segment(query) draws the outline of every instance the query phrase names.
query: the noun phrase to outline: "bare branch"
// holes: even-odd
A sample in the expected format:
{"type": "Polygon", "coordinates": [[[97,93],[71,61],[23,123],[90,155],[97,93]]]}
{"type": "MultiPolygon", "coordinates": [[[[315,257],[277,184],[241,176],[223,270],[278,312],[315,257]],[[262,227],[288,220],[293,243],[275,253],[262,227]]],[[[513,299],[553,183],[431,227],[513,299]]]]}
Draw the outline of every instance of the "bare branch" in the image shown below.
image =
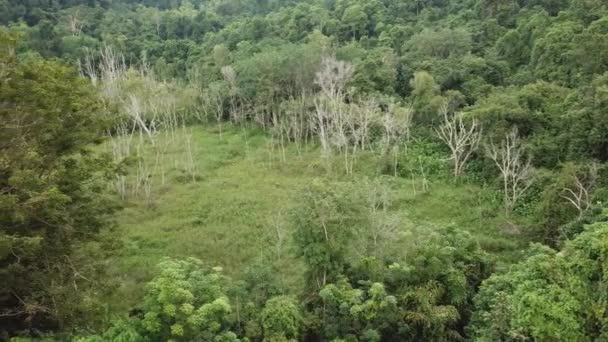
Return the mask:
{"type": "Polygon", "coordinates": [[[482,131],[475,119],[467,126],[463,119],[462,113],[458,113],[450,118],[447,102],[446,104],[442,105],[441,110],[445,122],[435,131],[439,138],[450,148],[451,154],[450,158],[453,164],[453,173],[454,177],[458,177],[462,175],[467,162],[472,154],[478,149],[482,135],[482,131]]]}
{"type": "Polygon", "coordinates": [[[598,164],[594,162],[587,166],[583,173],[578,172],[574,172],[570,175],[571,179],[571,184],[568,186],[563,188],[560,196],[573,205],[578,210],[578,219],[582,218],[584,212],[591,207],[591,193],[596,185],[598,174],[598,164]]]}
{"type": "Polygon", "coordinates": [[[524,157],[522,153],[523,148],[516,129],[514,129],[504,137],[505,138],[498,147],[493,142],[486,146],[486,153],[489,158],[493,160],[500,171],[503,182],[503,193],[504,197],[505,213],[508,218],[517,202],[521,197],[533,183],[533,169],[531,163],[531,156],[524,157]]]}

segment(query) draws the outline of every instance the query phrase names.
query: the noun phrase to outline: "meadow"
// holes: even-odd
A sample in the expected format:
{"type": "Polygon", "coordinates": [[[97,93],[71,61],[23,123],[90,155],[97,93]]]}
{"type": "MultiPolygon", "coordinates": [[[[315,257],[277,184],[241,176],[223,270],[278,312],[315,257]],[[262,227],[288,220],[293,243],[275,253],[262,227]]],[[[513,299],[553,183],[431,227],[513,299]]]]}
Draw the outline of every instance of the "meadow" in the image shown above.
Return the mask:
{"type": "MultiPolygon", "coordinates": [[[[321,160],[317,146],[300,147],[290,144],[282,152],[267,134],[257,129],[233,126],[223,127],[221,133],[217,125],[182,128],[175,141],[170,133],[159,133],[154,145],[146,141],[139,145],[139,153],[130,164],[127,183],[137,183],[139,160],[159,161],[150,170],[149,179],[151,191],[149,197],[142,192],[125,197],[124,208],[116,215],[117,233],[123,241],[122,247],[109,262],[111,276],[119,285],[109,300],[113,312],[124,312],[142,300],[144,285],[158,272],[156,265],[165,257],[197,257],[210,267],[220,266],[226,274],[236,279],[242,278],[251,264],[268,262],[266,256],[271,252],[287,287],[296,292],[302,286],[303,264],[291,255],[289,214],[299,202],[299,193],[315,179],[350,181],[379,177],[387,178],[394,196],[390,210],[400,217],[400,248],[406,249],[417,241],[417,235],[429,234],[438,227],[454,226],[471,232],[482,248],[493,255],[499,269],[518,260],[526,246],[522,238],[505,227],[499,194],[494,190],[464,181],[456,182],[448,176],[408,174],[404,176],[381,175],[374,155],[361,156],[356,164],[354,173],[346,178],[340,167],[340,158],[336,157],[328,165],[321,160]],[[164,144],[161,158],[154,151],[164,144]]],[[[437,160],[439,164],[444,163],[446,172],[450,172],[448,161],[437,160]]]]}

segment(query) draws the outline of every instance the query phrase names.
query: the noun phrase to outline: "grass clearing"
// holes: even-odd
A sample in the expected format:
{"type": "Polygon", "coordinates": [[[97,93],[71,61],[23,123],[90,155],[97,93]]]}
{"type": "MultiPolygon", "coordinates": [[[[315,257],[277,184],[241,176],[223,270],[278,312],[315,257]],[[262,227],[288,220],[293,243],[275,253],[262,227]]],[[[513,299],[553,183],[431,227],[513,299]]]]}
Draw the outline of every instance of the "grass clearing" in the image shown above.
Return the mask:
{"type": "MultiPolygon", "coordinates": [[[[112,276],[121,284],[110,300],[112,311],[123,312],[140,300],[143,286],[155,274],[155,266],[162,257],[197,257],[212,266],[222,266],[227,274],[237,279],[242,276],[245,266],[277,246],[277,228],[288,236],[289,228],[285,221],[290,209],[297,204],[300,191],[316,177],[337,177],[339,171],[327,172],[320,161],[319,152],[315,147],[299,151],[295,146],[286,146],[286,162],[282,162],[278,151],[270,147],[269,138],[258,130],[224,127],[222,137],[214,126],[185,128],[191,132],[191,149],[182,141],[175,141],[165,149],[162,157],[158,157],[152,144],[146,143],[140,152],[146,160],[158,160],[148,178],[151,183],[151,202],[131,195],[126,201],[125,207],[116,218],[124,246],[110,262],[112,276]],[[192,181],[188,174],[189,149],[193,158],[197,181],[192,181]],[[164,185],[161,179],[161,169],[164,176],[164,185]]],[[[420,184],[418,179],[394,178],[395,196],[394,209],[407,219],[407,226],[423,229],[449,225],[456,225],[471,232],[485,249],[505,261],[516,260],[521,244],[520,239],[497,230],[503,218],[496,214],[501,211],[491,199],[492,191],[468,184],[456,184],[451,181],[431,180],[428,192],[413,191],[420,184]]],[[[302,265],[290,257],[288,241],[283,241],[279,265],[289,287],[297,288],[301,281],[302,265]]],[[[362,170],[371,169],[368,158],[362,158],[359,162],[362,170]]],[[[159,135],[157,144],[164,144],[163,139],[172,139],[169,134],[159,135]]],[[[369,172],[359,171],[359,175],[369,175],[369,172]]]]}

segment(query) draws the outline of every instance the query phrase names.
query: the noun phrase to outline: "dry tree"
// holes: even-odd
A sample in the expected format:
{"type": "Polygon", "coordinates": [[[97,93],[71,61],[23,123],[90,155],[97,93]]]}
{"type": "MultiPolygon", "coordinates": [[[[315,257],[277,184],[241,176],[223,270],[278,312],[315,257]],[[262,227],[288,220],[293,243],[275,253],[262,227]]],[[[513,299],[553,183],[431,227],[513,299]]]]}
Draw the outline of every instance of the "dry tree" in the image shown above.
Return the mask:
{"type": "Polygon", "coordinates": [[[574,171],[570,176],[571,180],[571,184],[563,188],[560,196],[566,200],[578,210],[578,219],[582,218],[583,214],[591,207],[591,193],[596,185],[598,177],[598,164],[594,162],[587,166],[583,173],[574,171]]]}
{"type": "Polygon", "coordinates": [[[388,108],[380,118],[380,122],[383,129],[382,146],[382,154],[387,157],[392,152],[393,170],[394,176],[397,176],[398,157],[400,152],[400,147],[405,144],[406,148],[410,137],[410,129],[413,116],[413,109],[410,107],[404,107],[391,103],[388,108]]]}
{"type": "Polygon", "coordinates": [[[503,190],[505,213],[507,217],[509,217],[518,201],[533,183],[533,169],[530,156],[524,156],[524,150],[516,128],[514,128],[511,132],[507,133],[498,147],[492,142],[486,146],[486,154],[496,165],[500,171],[503,184],[503,190]]]}
{"type": "Polygon", "coordinates": [[[221,68],[222,76],[229,87],[230,109],[230,118],[233,122],[238,123],[242,122],[244,118],[241,113],[241,112],[237,106],[237,97],[238,91],[237,76],[235,71],[232,66],[225,66],[221,68]]]}
{"type": "Polygon", "coordinates": [[[366,182],[364,187],[368,211],[371,219],[371,224],[369,232],[365,232],[370,234],[368,244],[374,256],[381,257],[385,251],[387,246],[393,241],[395,241],[401,226],[401,221],[399,216],[389,212],[394,196],[394,194],[389,184],[379,179],[366,182]]]}
{"type": "Polygon", "coordinates": [[[72,35],[76,37],[80,36],[81,33],[84,26],[84,21],[81,20],[79,15],[79,11],[77,10],[72,14],[68,15],[67,19],[68,21],[68,29],[72,35]]]}
{"type": "Polygon", "coordinates": [[[439,128],[435,129],[437,135],[449,148],[451,152],[450,159],[453,165],[453,173],[454,177],[458,177],[462,175],[467,162],[473,153],[478,149],[482,135],[482,131],[477,120],[473,120],[467,125],[464,120],[462,113],[457,113],[452,116],[449,114],[448,105],[443,103],[440,110],[442,114],[444,122],[439,128]]]}
{"type": "Polygon", "coordinates": [[[341,147],[344,143],[344,118],[346,106],[344,102],[346,84],[351,80],[354,73],[354,68],[352,64],[343,61],[339,61],[332,57],[326,57],[322,59],[320,68],[315,77],[315,83],[320,89],[320,93],[315,99],[315,111],[316,127],[324,156],[330,156],[332,142],[336,145],[341,147]]]}

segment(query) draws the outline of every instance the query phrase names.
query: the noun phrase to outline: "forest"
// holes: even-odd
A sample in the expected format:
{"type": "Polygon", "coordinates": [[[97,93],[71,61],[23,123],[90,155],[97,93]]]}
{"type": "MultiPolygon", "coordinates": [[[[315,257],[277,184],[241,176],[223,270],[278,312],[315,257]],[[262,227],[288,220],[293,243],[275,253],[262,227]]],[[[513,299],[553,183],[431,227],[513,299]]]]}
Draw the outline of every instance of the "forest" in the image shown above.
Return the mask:
{"type": "Polygon", "coordinates": [[[0,341],[150,342],[181,341],[245,342],[330,341],[608,341],[608,3],[604,0],[0,0],[0,341]]]}

